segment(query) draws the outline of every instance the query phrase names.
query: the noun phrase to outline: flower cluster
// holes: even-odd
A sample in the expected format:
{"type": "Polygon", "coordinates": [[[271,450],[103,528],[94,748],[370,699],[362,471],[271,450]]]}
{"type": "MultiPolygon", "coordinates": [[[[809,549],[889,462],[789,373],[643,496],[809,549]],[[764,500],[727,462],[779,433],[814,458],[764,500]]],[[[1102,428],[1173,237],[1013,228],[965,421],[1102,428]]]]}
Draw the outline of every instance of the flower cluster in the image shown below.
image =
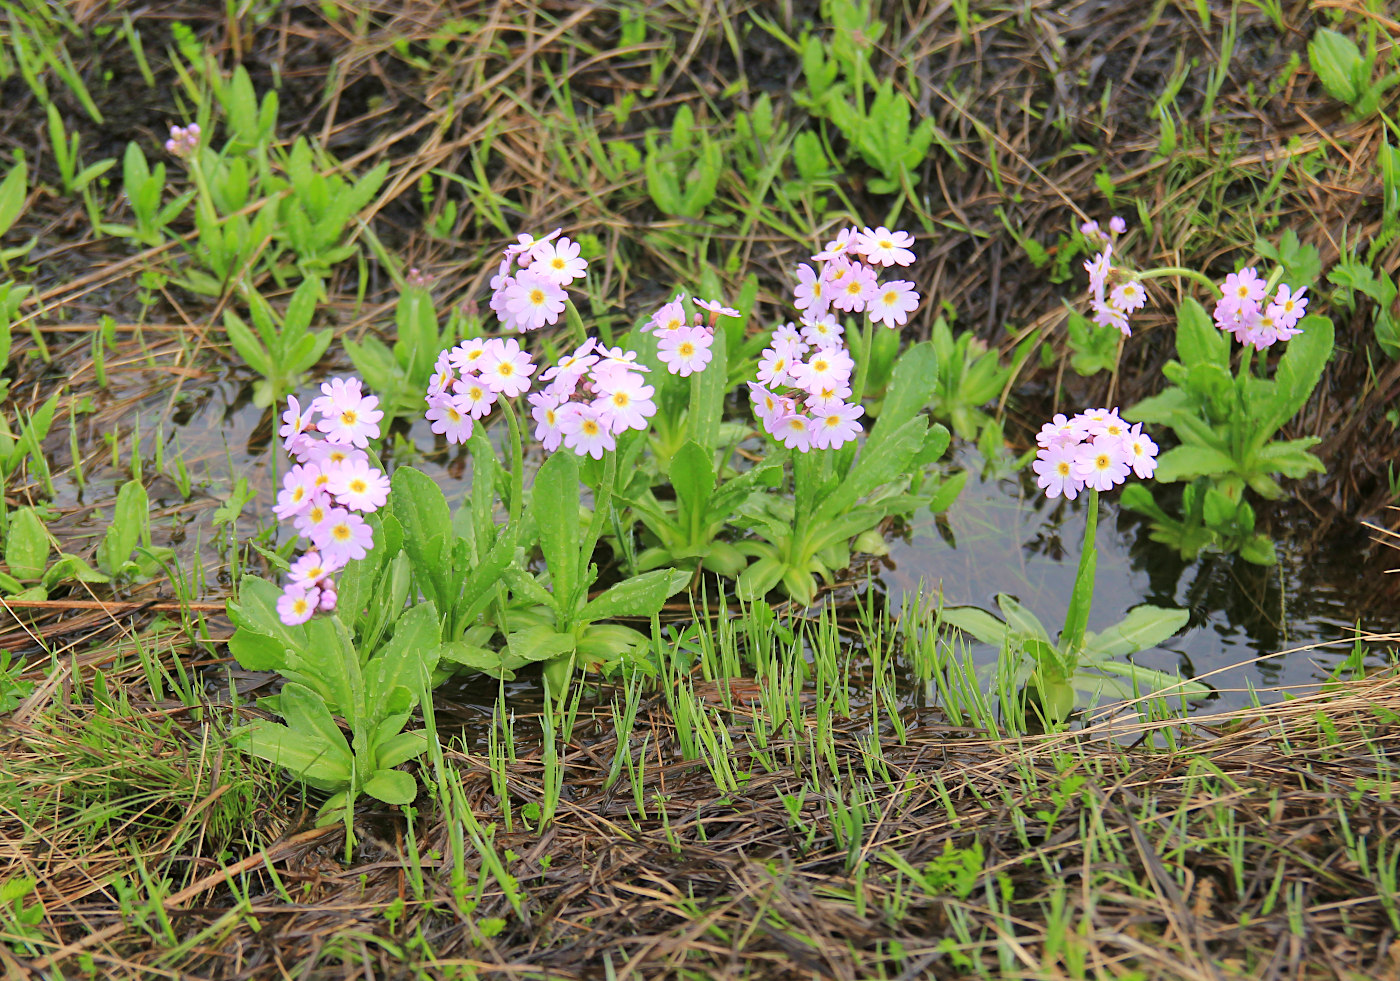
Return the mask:
{"type": "Polygon", "coordinates": [[[1085,488],[1104,491],[1124,482],[1130,471],[1143,480],[1151,477],[1155,470],[1158,448],[1153,440],[1141,431],[1141,424],[1130,426],[1119,417],[1116,409],[1089,409],[1070,418],[1057,413],[1051,422],[1045,424],[1037,435],[1038,452],[1032,468],[1037,475],[1037,483],[1051,500],[1062,495],[1071,501],[1085,488]]]}
{"type": "Polygon", "coordinates": [[[801,330],[789,322],[776,330],[760,358],[757,381],[748,383],[754,412],[766,431],[791,449],[805,452],[812,448],[838,448],[863,430],[858,420],[865,413],[862,406],[844,401],[851,396],[850,376],[855,364],[841,338],[841,329],[829,314],[816,318],[803,318],[801,330]]]}
{"type": "Polygon", "coordinates": [[[637,353],[618,348],[608,348],[590,337],[585,343],[541,374],[540,379],[550,383],[528,397],[536,427],[535,434],[547,452],[555,452],[561,444],[581,456],[590,455],[595,459],[616,448],[616,437],[629,429],[644,430],[657,410],[652,398],[655,389],[646,383],[644,372],[650,370],[636,362],[637,353]]]}
{"type": "Polygon", "coordinates": [[[280,520],[292,522],[298,533],[310,540],[312,548],[293,562],[277,610],[282,621],[290,626],[306,622],[317,610],[332,611],[338,602],[333,575],[353,559],[363,558],[373,545],[373,532],[363,516],[385,505],[390,483],[382,471],[371,466],[367,452],[368,440],[380,436],[378,398],[364,394],[359,378],[332,378],[321,385],[321,392],[304,413],[296,396],[289,397],[280,432],[285,450],[298,461],[285,476],[274,512],[280,520]]]}
{"type": "Polygon", "coordinates": [[[1126,336],[1132,336],[1128,316],[1146,304],[1146,290],[1140,281],[1131,273],[1112,264],[1116,237],[1126,231],[1126,220],[1115,215],[1109,222],[1110,233],[1104,233],[1096,221],[1086,221],[1079,230],[1090,243],[1101,250],[1091,259],[1085,261],[1084,267],[1088,273],[1093,297],[1091,303],[1094,322],[1099,325],[1118,329],[1126,336]]]}
{"type": "Polygon", "coordinates": [[[499,397],[518,397],[530,388],[530,377],[537,367],[515,339],[493,339],[469,339],[438,355],[425,397],[428,408],[425,414],[433,432],[445,436],[449,443],[463,444],[470,438],[474,422],[487,416],[499,397]]]}
{"type": "Polygon", "coordinates": [[[666,366],[670,374],[685,377],[703,371],[710,362],[715,326],[719,316],[740,317],[739,311],[715,301],[696,299],[693,303],[706,313],[696,312],[693,323],[687,320],[683,304],[684,294],[678,294],[675,298],[661,307],[653,317],[639,328],[642,333],[655,332],[658,339],[658,357],[666,366]]]}
{"type": "Polygon", "coordinates": [[[1221,287],[1222,296],[1215,304],[1214,319],[1220,328],[1229,332],[1242,344],[1262,350],[1302,332],[1297,325],[1305,313],[1309,298],[1303,295],[1307,287],[1294,291],[1282,283],[1266,305],[1268,285],[1251,266],[1237,273],[1228,275],[1221,287]]]}
{"type": "Polygon", "coordinates": [[[809,318],[820,318],[832,309],[849,313],[865,313],[871,321],[892,328],[905,324],[910,313],[919,306],[920,296],[911,281],[897,280],[881,283],[878,279],[880,267],[907,266],[915,260],[910,233],[880,227],[875,229],[850,227],[842,230],[823,250],[812,257],[817,264],[816,270],[804,262],[797,267],[798,284],[795,289],[795,306],[809,318]]]}
{"type": "Polygon", "coordinates": [[[187,127],[181,127],[173,124],[170,128],[170,136],[164,144],[164,149],[169,153],[177,157],[183,158],[189,156],[198,149],[201,130],[197,123],[192,123],[187,127]]]}
{"type": "Polygon", "coordinates": [[[557,323],[568,301],[564,287],[585,274],[587,263],[580,255],[580,246],[566,237],[560,237],[561,230],[557,229],[542,238],[537,239],[526,233],[519,234],[517,242],[507,247],[497,273],[490,282],[493,292],[490,305],[504,326],[525,332],[557,323]]]}

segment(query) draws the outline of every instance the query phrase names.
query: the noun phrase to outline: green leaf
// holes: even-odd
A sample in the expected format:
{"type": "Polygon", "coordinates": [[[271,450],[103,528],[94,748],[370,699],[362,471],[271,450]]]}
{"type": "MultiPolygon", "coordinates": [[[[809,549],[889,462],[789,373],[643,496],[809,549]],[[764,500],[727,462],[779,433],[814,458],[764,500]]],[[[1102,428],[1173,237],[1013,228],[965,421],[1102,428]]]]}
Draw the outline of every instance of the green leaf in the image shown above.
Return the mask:
{"type": "Polygon", "coordinates": [[[970,635],[979,641],[1000,648],[1005,640],[1007,633],[1008,625],[990,613],[979,608],[967,606],[943,609],[940,615],[941,623],[950,625],[970,635]]]}
{"type": "Polygon", "coordinates": [[[127,482],[119,489],[112,522],[97,551],[97,560],[103,571],[115,575],[127,561],[141,538],[141,534],[149,519],[148,495],[142,484],[135,479],[127,482]]]}
{"type": "Polygon", "coordinates": [[[760,599],[773,589],[782,577],[786,567],[780,559],[766,555],[750,565],[739,577],[736,582],[736,592],[739,598],[745,601],[760,599]]]}
{"type": "Polygon", "coordinates": [[[1278,363],[1274,378],[1275,386],[1274,398],[1256,436],[1256,443],[1261,443],[1277,432],[1303,408],[1317,385],[1334,349],[1334,329],[1331,319],[1321,316],[1311,315],[1304,318],[1298,325],[1302,333],[1292,338],[1278,363]]]}
{"type": "Polygon", "coordinates": [[[21,214],[27,198],[27,164],[21,159],[10,170],[0,185],[0,237],[10,229],[21,214]]]}
{"type": "Polygon", "coordinates": [[[428,747],[427,732],[422,729],[405,732],[400,732],[390,737],[377,742],[375,746],[375,763],[380,770],[386,770],[399,765],[422,754],[428,747]]]}
{"type": "Polygon", "coordinates": [[[275,638],[254,632],[245,627],[237,628],[228,643],[229,652],[244,670],[257,671],[279,671],[285,666],[287,647],[283,642],[275,638]]]}
{"type": "Polygon", "coordinates": [[[456,591],[448,581],[451,516],[445,496],[432,478],[411,467],[400,467],[392,474],[389,501],[393,514],[402,527],[405,549],[414,565],[414,572],[425,594],[444,607],[454,599],[456,591]]]}
{"type": "Polygon", "coordinates": [[[1324,28],[1317,31],[1308,45],[1309,63],[1329,94],[1340,101],[1350,104],[1355,103],[1361,94],[1357,89],[1355,79],[1355,68],[1362,60],[1362,55],[1357,45],[1349,38],[1335,31],[1324,28]]]}
{"type": "Polygon", "coordinates": [[[574,652],[576,640],[573,634],[558,633],[549,625],[538,625],[508,635],[507,642],[510,655],[526,662],[536,662],[562,656],[574,652]]]}
{"type": "Polygon", "coordinates": [[[417,794],[417,782],[411,775],[405,772],[391,769],[380,769],[373,773],[371,777],[364,782],[361,789],[370,796],[385,803],[401,806],[411,804],[417,794]]]}
{"type": "Polygon", "coordinates": [[[874,447],[868,442],[847,475],[816,509],[811,519],[814,527],[818,527],[840,515],[861,499],[883,485],[907,473],[909,462],[922,445],[927,427],[926,419],[920,416],[908,420],[874,447]]]}
{"type": "Polygon", "coordinates": [[[995,597],[1008,627],[1012,632],[1043,641],[1047,644],[1052,643],[1048,631],[1035,615],[1017,600],[1008,594],[1000,593],[995,597]]]}
{"type": "Polygon", "coordinates": [[[551,577],[554,607],[562,617],[574,609],[574,595],[578,582],[580,558],[586,562],[591,556],[580,557],[579,475],[576,456],[569,452],[557,452],[550,457],[536,474],[531,502],[539,528],[541,548],[551,577]]]}
{"type": "Polygon", "coordinates": [[[431,689],[431,677],[437,665],[440,624],[437,609],[430,600],[406,610],[394,624],[394,635],[372,659],[366,669],[371,720],[377,722],[382,716],[374,704],[378,693],[388,693],[400,685],[411,693],[412,704],[416,704],[419,696],[431,689]]]}
{"type": "Polygon", "coordinates": [[[33,507],[25,507],[14,512],[9,519],[8,537],[5,543],[5,560],[12,575],[22,579],[39,579],[45,571],[50,545],[50,539],[44,523],[33,507]]]}
{"type": "Polygon", "coordinates": [[[715,486],[715,474],[712,462],[712,451],[688,440],[670,460],[669,476],[678,504],[677,524],[688,539],[693,516],[703,516],[715,486]]]}
{"type": "Polygon", "coordinates": [[[615,618],[621,616],[649,616],[660,611],[667,598],[684,588],[691,578],[690,573],[674,569],[659,569],[623,581],[607,590],[586,605],[577,617],[580,621],[589,622],[615,618]]]}
{"type": "Polygon", "coordinates": [[[1181,630],[1189,620],[1189,611],[1145,605],[1133,608],[1123,620],[1099,633],[1085,634],[1084,650],[1091,655],[1108,658],[1124,656],[1155,647],[1181,630]]]}
{"type": "Polygon", "coordinates": [[[711,360],[707,369],[692,377],[692,397],[690,409],[689,430],[691,437],[702,447],[712,450],[718,446],[724,399],[727,393],[728,367],[727,338],[725,330],[716,330],[711,345],[711,360]]]}
{"type": "Polygon", "coordinates": [[[1236,461],[1226,453],[1207,447],[1194,445],[1183,445],[1174,448],[1158,457],[1155,479],[1164,483],[1188,480],[1201,476],[1222,476],[1236,472],[1236,461]]]}

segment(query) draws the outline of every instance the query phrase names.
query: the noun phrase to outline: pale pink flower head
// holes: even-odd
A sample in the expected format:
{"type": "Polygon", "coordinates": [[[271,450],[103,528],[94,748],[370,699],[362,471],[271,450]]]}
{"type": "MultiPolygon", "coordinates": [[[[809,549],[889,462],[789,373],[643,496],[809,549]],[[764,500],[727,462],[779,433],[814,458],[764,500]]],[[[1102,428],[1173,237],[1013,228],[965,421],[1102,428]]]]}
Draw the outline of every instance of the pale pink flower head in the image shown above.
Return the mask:
{"type": "Polygon", "coordinates": [[[829,307],[830,299],[823,276],[806,264],[798,264],[796,271],[798,282],[794,289],[794,306],[799,310],[811,316],[819,316],[826,313],[829,307]]]}
{"type": "Polygon", "coordinates": [[[443,351],[439,355],[429,380],[426,394],[430,396],[440,395],[447,390],[455,379],[455,371],[452,364],[450,351],[443,351]]]}
{"type": "Polygon", "coordinates": [[[320,600],[320,590],[316,588],[305,589],[289,585],[284,590],[276,605],[278,616],[282,623],[288,626],[295,626],[306,623],[317,611],[320,600]]]}
{"type": "Polygon", "coordinates": [[[1135,424],[1123,439],[1124,455],[1138,478],[1147,480],[1153,476],[1157,463],[1158,445],[1148,436],[1141,432],[1141,424],[1135,424]]]}
{"type": "Polygon", "coordinates": [[[892,231],[883,226],[873,229],[867,226],[855,237],[852,248],[866,257],[867,261],[877,266],[907,266],[913,263],[915,256],[909,247],[913,244],[913,236],[906,232],[898,230],[892,231]]]}
{"type": "Polygon", "coordinates": [[[770,418],[770,432],[788,448],[806,453],[811,447],[813,432],[810,418],[801,412],[791,411],[770,418]]]}
{"type": "Polygon", "coordinates": [[[290,440],[295,436],[303,433],[312,427],[312,421],[310,413],[303,413],[297,397],[291,394],[288,398],[288,407],[282,415],[283,424],[279,430],[279,436],[285,441],[290,440]]]}
{"type": "Polygon", "coordinates": [[[1062,496],[1069,500],[1074,500],[1084,485],[1082,480],[1077,477],[1074,470],[1075,454],[1079,444],[1052,444],[1041,447],[1031,468],[1037,475],[1037,485],[1045,491],[1047,498],[1052,499],[1062,496]]]}
{"type": "Polygon", "coordinates": [[[1112,216],[1109,223],[1110,231],[1116,235],[1123,234],[1126,230],[1127,225],[1125,219],[1120,216],[1112,216]]]}
{"type": "Polygon", "coordinates": [[[450,364],[464,375],[476,374],[479,370],[479,363],[486,351],[486,341],[480,338],[474,338],[463,341],[449,350],[447,354],[450,364]]]}
{"type": "Polygon", "coordinates": [[[604,421],[600,419],[598,411],[589,405],[574,404],[561,423],[564,445],[579,456],[591,456],[595,459],[602,459],[603,453],[616,449],[615,436],[604,421]]]}
{"type": "Polygon", "coordinates": [[[557,229],[540,238],[535,238],[528,233],[518,233],[517,242],[507,245],[505,250],[506,256],[527,256],[536,248],[542,244],[550,242],[561,234],[562,229],[557,229]]]}
{"type": "Polygon", "coordinates": [[[547,393],[530,393],[527,398],[532,407],[531,416],[536,423],[535,438],[541,441],[542,446],[546,452],[554,452],[559,446],[563,437],[561,407],[560,402],[547,393]]]}
{"type": "Polygon", "coordinates": [[[1106,436],[1121,438],[1127,434],[1129,428],[1127,423],[1121,418],[1116,407],[1112,408],[1098,408],[1086,410],[1076,417],[1084,434],[1089,437],[1106,436]]]}
{"type": "Polygon", "coordinates": [[[834,240],[828,242],[823,250],[812,257],[815,261],[826,261],[844,257],[853,249],[856,237],[860,234],[856,227],[849,227],[840,231],[834,240]]]}
{"type": "Polygon", "coordinates": [[[319,541],[313,537],[313,542],[330,559],[344,562],[353,559],[363,559],[373,545],[372,529],[361,516],[342,508],[333,508],[319,541]]]}
{"type": "Polygon", "coordinates": [[[694,302],[695,306],[710,313],[709,323],[712,328],[720,316],[736,318],[742,316],[738,310],[724,305],[721,301],[711,301],[696,298],[694,302]]]}
{"type": "Polygon", "coordinates": [[[775,340],[772,346],[763,350],[760,356],[757,375],[758,381],[763,384],[775,387],[794,383],[789,370],[798,356],[790,345],[775,340]]]}
{"type": "Polygon", "coordinates": [[[1112,250],[1106,243],[1103,250],[1091,259],[1084,262],[1084,267],[1089,276],[1090,286],[1095,300],[1101,304],[1105,302],[1105,293],[1108,277],[1112,270],[1111,260],[1112,250]]]}
{"type": "Polygon", "coordinates": [[[1106,491],[1125,481],[1130,469],[1121,439],[1107,436],[1097,436],[1076,448],[1073,467],[1074,476],[1091,489],[1106,491]]]}
{"type": "Polygon", "coordinates": [[[521,271],[506,292],[505,305],[517,330],[523,332],[537,329],[557,323],[566,306],[567,295],[563,288],[556,283],[536,273],[532,269],[521,271]]]}
{"type": "Polygon", "coordinates": [[[758,382],[752,381],[747,383],[750,393],[750,398],[755,416],[763,423],[781,408],[781,398],[758,382]]]}
{"type": "Polygon", "coordinates": [[[857,420],[864,412],[863,406],[856,404],[850,404],[837,400],[829,400],[811,408],[813,415],[811,426],[811,445],[815,447],[836,449],[853,439],[863,428],[857,420]]]}
{"type": "Polygon", "coordinates": [[[383,472],[370,466],[368,460],[356,460],[345,464],[330,476],[329,490],[338,503],[353,511],[372,512],[385,505],[390,487],[390,482],[383,472]]]}
{"type": "Polygon", "coordinates": [[[660,335],[679,330],[687,326],[687,317],[682,302],[684,294],[678,294],[673,300],[663,305],[651,319],[641,326],[640,331],[644,333],[654,331],[660,335]]]}
{"type": "Polygon", "coordinates": [[[865,309],[871,321],[892,328],[903,325],[907,322],[909,314],[919,306],[920,297],[912,282],[897,280],[885,284],[876,283],[865,309]]]}
{"type": "Polygon", "coordinates": [[[826,313],[819,316],[803,316],[800,321],[802,325],[801,334],[804,341],[813,346],[823,348],[841,345],[844,329],[833,314],[826,313]]]}
{"type": "Polygon", "coordinates": [[[630,384],[616,384],[608,391],[602,393],[591,403],[599,419],[613,434],[618,435],[629,429],[645,430],[648,419],[656,413],[656,407],[652,399],[654,387],[642,383],[641,376],[629,375],[635,381],[630,384]]]}
{"type": "Polygon", "coordinates": [[[514,339],[501,340],[495,339],[487,343],[485,352],[479,362],[479,375],[483,382],[495,393],[514,398],[529,389],[530,384],[529,377],[536,369],[528,353],[524,352],[514,339]]]}
{"type": "Polygon", "coordinates": [[[480,420],[488,414],[497,400],[497,394],[491,387],[488,380],[478,377],[470,377],[456,381],[453,386],[452,401],[454,406],[475,420],[480,420]]]}
{"type": "Polygon", "coordinates": [[[1272,316],[1281,329],[1290,329],[1296,326],[1305,314],[1309,298],[1303,295],[1306,291],[1306,286],[1294,292],[1285,284],[1280,284],[1267,312],[1272,316]]]}
{"type": "Polygon", "coordinates": [[[837,286],[832,291],[832,305],[838,309],[846,312],[859,313],[865,310],[868,303],[875,298],[877,286],[875,271],[861,263],[852,263],[837,286]]]}
{"type": "Polygon", "coordinates": [[[1037,443],[1042,448],[1053,446],[1070,446],[1078,444],[1083,439],[1084,433],[1083,425],[1078,419],[1070,420],[1062,413],[1056,413],[1050,422],[1043,425],[1036,437],[1037,443]]]}
{"type": "Polygon", "coordinates": [[[812,393],[816,390],[826,387],[843,385],[848,381],[854,366],[853,360],[842,347],[815,350],[806,361],[794,361],[787,372],[796,385],[812,393]]]}
{"type": "Polygon", "coordinates": [[[315,464],[294,465],[283,478],[283,489],[279,492],[278,502],[272,510],[279,520],[286,520],[311,508],[318,486],[317,480],[321,471],[315,464]]]}
{"type": "Polygon", "coordinates": [[[1110,296],[1110,302],[1112,306],[1126,313],[1130,313],[1142,308],[1146,302],[1146,292],[1141,283],[1135,280],[1126,280],[1112,290],[1110,296]]]}
{"type": "Polygon", "coordinates": [[[288,575],[288,585],[306,589],[316,586],[324,579],[343,568],[343,563],[324,557],[316,550],[310,550],[292,562],[288,575]]]}
{"type": "Polygon", "coordinates": [[[584,275],[588,264],[580,255],[580,245],[566,237],[561,237],[554,241],[542,241],[534,245],[530,251],[532,260],[529,266],[531,272],[539,275],[561,286],[565,286],[584,275]]]}
{"type": "Polygon", "coordinates": [[[1131,330],[1127,316],[1124,312],[1112,305],[1096,298],[1090,301],[1093,312],[1093,322],[1100,326],[1116,328],[1126,337],[1131,335],[1131,330]]]}
{"type": "Polygon", "coordinates": [[[1253,267],[1245,267],[1237,273],[1229,274],[1221,285],[1222,299],[1234,304],[1240,304],[1247,301],[1260,306],[1265,299],[1267,284],[1257,273],[1253,267]]]}
{"type": "Polygon", "coordinates": [[[705,369],[712,357],[713,333],[702,327],[686,327],[663,335],[658,343],[658,356],[671,374],[685,377],[705,369]]]}
{"type": "Polygon", "coordinates": [[[335,378],[322,384],[321,389],[324,394],[313,403],[323,416],[317,428],[326,435],[329,442],[352,445],[359,448],[367,447],[369,439],[380,437],[379,423],[384,413],[377,409],[379,402],[377,397],[364,395],[358,378],[335,378]]]}
{"type": "Polygon", "coordinates": [[[445,436],[449,443],[458,444],[465,444],[472,434],[473,422],[469,410],[460,403],[460,395],[444,395],[428,398],[428,408],[425,414],[426,419],[432,424],[431,428],[434,433],[445,436]]]}

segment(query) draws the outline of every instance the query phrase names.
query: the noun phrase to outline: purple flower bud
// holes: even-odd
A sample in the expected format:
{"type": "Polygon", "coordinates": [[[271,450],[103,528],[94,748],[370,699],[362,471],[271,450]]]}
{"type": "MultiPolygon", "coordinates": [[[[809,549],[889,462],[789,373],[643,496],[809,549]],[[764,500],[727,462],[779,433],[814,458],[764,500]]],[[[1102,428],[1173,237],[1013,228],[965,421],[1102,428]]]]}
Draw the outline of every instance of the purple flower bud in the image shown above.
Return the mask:
{"type": "Polygon", "coordinates": [[[332,590],[321,590],[319,602],[319,609],[323,612],[331,612],[335,610],[338,598],[337,594],[332,590]]]}

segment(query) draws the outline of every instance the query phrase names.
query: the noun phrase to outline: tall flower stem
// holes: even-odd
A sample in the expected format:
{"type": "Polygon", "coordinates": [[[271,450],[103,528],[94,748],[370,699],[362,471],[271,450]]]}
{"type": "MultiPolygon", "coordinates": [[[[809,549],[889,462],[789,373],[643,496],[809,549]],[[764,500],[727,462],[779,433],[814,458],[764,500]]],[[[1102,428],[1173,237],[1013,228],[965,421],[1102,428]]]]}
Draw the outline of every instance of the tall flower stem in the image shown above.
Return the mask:
{"type": "Polygon", "coordinates": [[[611,451],[604,454],[604,470],[602,478],[594,496],[594,512],[587,531],[580,554],[580,565],[577,582],[581,584],[585,582],[588,567],[602,532],[611,504],[617,469],[617,451],[611,451]]]}
{"type": "Polygon", "coordinates": [[[861,402],[864,396],[873,352],[874,321],[866,318],[863,329],[859,363],[857,367],[857,373],[851,399],[852,404],[857,404],[861,402]]]}
{"type": "Polygon", "coordinates": [[[1059,647],[1065,662],[1062,666],[1066,677],[1072,673],[1082,646],[1093,598],[1096,563],[1096,532],[1098,517],[1100,492],[1095,488],[1091,493],[1087,512],[1083,546],[1059,647]]]}
{"type": "Polygon", "coordinates": [[[1184,277],[1195,281],[1212,291],[1218,290],[1217,284],[1207,276],[1199,271],[1183,267],[1169,266],[1171,267],[1159,267],[1137,273],[1137,278],[1141,280],[1174,276],[1184,277]]]}
{"type": "Polygon", "coordinates": [[[511,446],[511,495],[509,505],[509,524],[512,529],[518,525],[523,505],[523,443],[519,421],[511,401],[503,398],[500,401],[509,431],[511,446]]]}

